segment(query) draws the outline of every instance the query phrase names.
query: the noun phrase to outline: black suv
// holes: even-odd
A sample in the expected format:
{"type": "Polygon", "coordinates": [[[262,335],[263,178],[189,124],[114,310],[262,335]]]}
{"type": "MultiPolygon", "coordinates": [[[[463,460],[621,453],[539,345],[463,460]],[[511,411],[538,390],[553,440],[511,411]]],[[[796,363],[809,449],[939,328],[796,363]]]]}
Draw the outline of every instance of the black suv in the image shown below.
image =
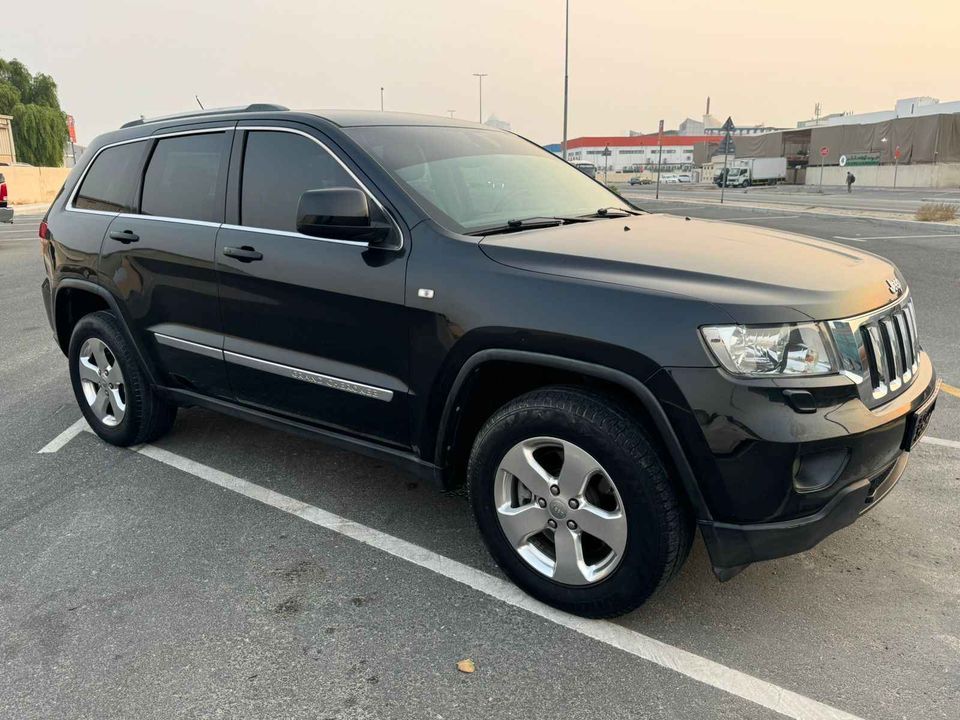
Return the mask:
{"type": "Polygon", "coordinates": [[[699,526],[717,575],[724,580],[749,563],[803,551],[872,508],[897,482],[933,408],[940,381],[919,342],[912,299],[896,267],[875,255],[796,235],[640,211],[570,165],[517,135],[459,121],[379,112],[291,112],[279,106],[260,105],[130,124],[97,139],[72,173],[41,226],[45,304],[83,414],[100,438],[119,446],[153,441],[171,428],[178,406],[200,406],[316,437],[399,464],[445,488],[466,482],[479,527],[495,560],[520,587],[545,602],[585,616],[612,616],[635,608],[680,569],[699,526]]]}

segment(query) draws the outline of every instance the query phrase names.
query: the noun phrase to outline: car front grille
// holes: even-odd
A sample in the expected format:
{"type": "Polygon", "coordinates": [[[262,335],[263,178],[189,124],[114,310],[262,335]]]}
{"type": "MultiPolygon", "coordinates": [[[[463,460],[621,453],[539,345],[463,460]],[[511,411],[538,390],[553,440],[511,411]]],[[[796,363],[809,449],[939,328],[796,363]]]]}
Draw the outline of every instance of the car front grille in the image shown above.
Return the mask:
{"type": "Polygon", "coordinates": [[[828,322],[838,350],[842,373],[854,380],[865,391],[870,405],[874,405],[902,391],[911,384],[918,370],[920,353],[915,312],[912,299],[904,298],[896,303],[871,313],[853,318],[828,322]]]}

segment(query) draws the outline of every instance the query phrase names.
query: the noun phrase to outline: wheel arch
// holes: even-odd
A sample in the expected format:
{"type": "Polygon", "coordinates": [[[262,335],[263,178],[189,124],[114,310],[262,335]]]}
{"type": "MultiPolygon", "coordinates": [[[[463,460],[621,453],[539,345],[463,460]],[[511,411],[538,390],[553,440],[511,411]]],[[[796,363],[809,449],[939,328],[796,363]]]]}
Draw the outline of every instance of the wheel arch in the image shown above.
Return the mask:
{"type": "Polygon", "coordinates": [[[624,371],[595,363],[539,352],[501,348],[487,348],[474,353],[461,366],[447,394],[437,428],[434,462],[444,475],[444,485],[452,485],[451,476],[462,463],[465,443],[470,439],[464,436],[464,424],[468,437],[471,426],[468,398],[473,394],[478,371],[505,363],[517,367],[527,367],[530,372],[543,374],[537,386],[555,384],[555,379],[565,377],[581,378],[600,391],[614,391],[640,412],[640,418],[658,441],[672,472],[698,520],[710,520],[711,515],[684,449],[660,402],[646,384],[624,371]]]}
{"type": "Polygon", "coordinates": [[[107,290],[101,286],[89,281],[76,278],[63,278],[57,286],[53,303],[54,330],[59,345],[63,353],[67,354],[73,329],[82,317],[91,313],[104,310],[110,311],[118,321],[125,339],[133,349],[151,385],[156,385],[156,376],[154,367],[134,337],[115,297],[107,290]]]}

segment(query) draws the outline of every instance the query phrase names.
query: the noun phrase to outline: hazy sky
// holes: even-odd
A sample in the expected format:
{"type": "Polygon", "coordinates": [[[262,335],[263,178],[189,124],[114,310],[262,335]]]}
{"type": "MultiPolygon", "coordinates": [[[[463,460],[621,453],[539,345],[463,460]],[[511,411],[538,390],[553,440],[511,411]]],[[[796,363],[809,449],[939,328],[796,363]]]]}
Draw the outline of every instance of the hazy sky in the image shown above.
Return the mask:
{"type": "MultiPolygon", "coordinates": [[[[163,0],[35,0],[5,3],[0,26],[0,57],[17,57],[33,71],[50,73],[59,84],[62,107],[75,116],[81,144],[143,113],[148,116],[193,109],[197,93],[208,108],[268,100],[297,108],[379,108],[379,87],[385,86],[386,109],[477,118],[477,72],[485,72],[483,111],[511,122],[514,130],[541,143],[560,141],[562,120],[563,0],[276,0],[163,0]]],[[[570,135],[624,134],[630,129],[654,131],[659,117],[673,128],[686,116],[700,117],[708,94],[714,115],[743,124],[763,123],[790,126],[811,115],[818,100],[825,112],[892,109],[895,98],[928,94],[946,101],[960,99],[956,68],[960,46],[960,3],[955,0],[792,0],[788,2],[571,0],[570,71],[570,135]]]]}

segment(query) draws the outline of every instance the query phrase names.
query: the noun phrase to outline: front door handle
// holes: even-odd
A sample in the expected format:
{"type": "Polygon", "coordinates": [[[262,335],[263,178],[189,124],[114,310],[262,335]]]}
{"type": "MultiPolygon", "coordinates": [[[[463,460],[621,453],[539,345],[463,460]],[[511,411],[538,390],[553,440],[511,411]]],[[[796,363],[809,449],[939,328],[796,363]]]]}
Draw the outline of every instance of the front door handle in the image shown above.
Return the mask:
{"type": "Polygon", "coordinates": [[[264,256],[252,247],[248,246],[237,247],[223,247],[223,255],[234,258],[243,262],[249,262],[261,260],[264,256]]]}
{"type": "Polygon", "coordinates": [[[125,244],[136,242],[139,240],[139,236],[130,230],[126,230],[124,231],[114,231],[109,233],[110,238],[125,244]]]}

